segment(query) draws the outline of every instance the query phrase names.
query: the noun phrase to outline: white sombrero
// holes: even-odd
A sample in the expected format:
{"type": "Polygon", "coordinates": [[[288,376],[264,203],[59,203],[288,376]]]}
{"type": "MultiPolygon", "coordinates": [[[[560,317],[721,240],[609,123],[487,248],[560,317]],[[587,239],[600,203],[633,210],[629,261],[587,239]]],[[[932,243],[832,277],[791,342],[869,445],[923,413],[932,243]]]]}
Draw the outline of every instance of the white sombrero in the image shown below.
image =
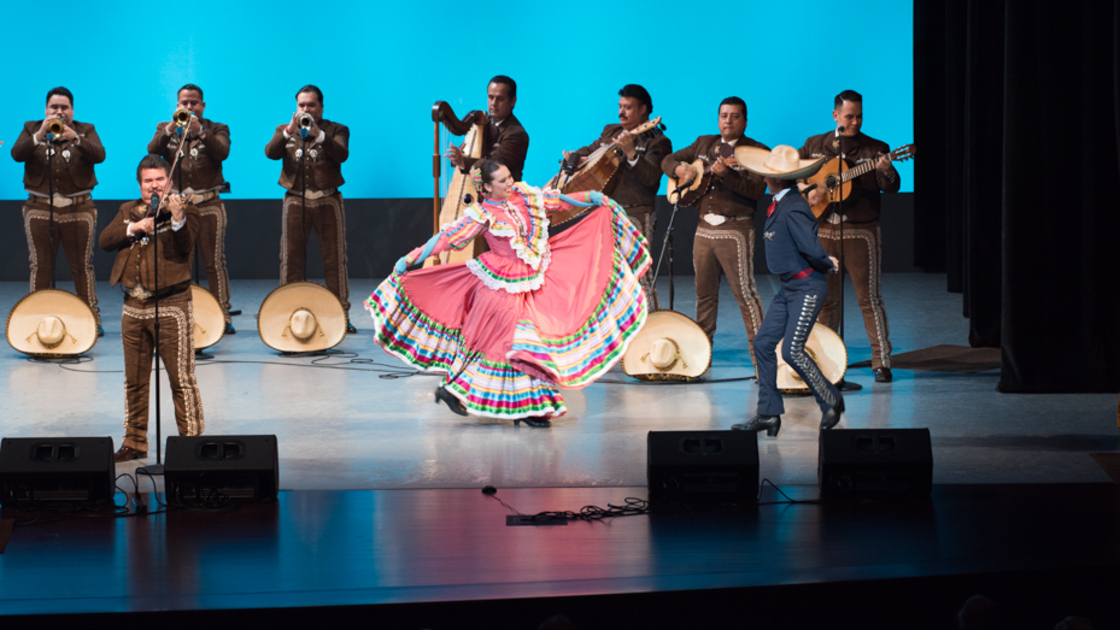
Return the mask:
{"type": "Polygon", "coordinates": [[[735,158],[741,166],[759,175],[789,180],[806,178],[817,172],[826,161],[825,157],[813,159],[801,159],[796,149],[787,145],[778,145],[771,151],[749,146],[736,146],[735,151],[735,158]]]}
{"type": "Polygon", "coordinates": [[[47,358],[61,358],[77,356],[89,351],[96,344],[98,331],[96,318],[88,305],[75,294],[59,289],[43,289],[27,295],[18,302],[9,314],[6,327],[6,335],[8,342],[15,350],[31,356],[47,358]]]}
{"type": "MultiPolygon", "coordinates": [[[[845,343],[832,329],[818,322],[814,324],[805,343],[805,352],[818,366],[822,375],[831,383],[836,384],[844,377],[847,367],[847,352],[845,343]]],[[[778,344],[776,351],[778,359],[776,384],[780,392],[788,394],[808,394],[812,392],[793,368],[781,357],[784,340],[778,344]]]]}
{"type": "Polygon", "coordinates": [[[331,292],[321,285],[308,282],[298,282],[280,286],[269,294],[261,305],[258,317],[258,331],[263,342],[271,348],[283,352],[311,352],[329,349],[339,344],[346,336],[346,315],[339,300],[331,292]]]}
{"type": "Polygon", "coordinates": [[[649,313],[646,323],[631,342],[622,360],[622,370],[629,376],[642,380],[668,380],[691,381],[699,379],[710,367],[712,355],[711,345],[706,334],[692,319],[680,313],[669,310],[658,310],[649,313]]]}

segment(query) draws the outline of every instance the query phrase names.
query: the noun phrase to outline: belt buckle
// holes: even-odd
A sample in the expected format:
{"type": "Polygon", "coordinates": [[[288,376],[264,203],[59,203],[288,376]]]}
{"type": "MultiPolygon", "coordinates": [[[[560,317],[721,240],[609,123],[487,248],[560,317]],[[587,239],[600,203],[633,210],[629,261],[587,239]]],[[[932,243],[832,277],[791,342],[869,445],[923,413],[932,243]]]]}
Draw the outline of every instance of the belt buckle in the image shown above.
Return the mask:
{"type": "Polygon", "coordinates": [[[153,292],[149,291],[140,285],[128,289],[128,294],[129,296],[139,300],[146,300],[151,298],[154,294],[153,292]]]}
{"type": "Polygon", "coordinates": [[[714,213],[709,212],[702,217],[709,225],[716,226],[720,225],[727,221],[727,217],[722,215],[718,215],[714,213]]]}

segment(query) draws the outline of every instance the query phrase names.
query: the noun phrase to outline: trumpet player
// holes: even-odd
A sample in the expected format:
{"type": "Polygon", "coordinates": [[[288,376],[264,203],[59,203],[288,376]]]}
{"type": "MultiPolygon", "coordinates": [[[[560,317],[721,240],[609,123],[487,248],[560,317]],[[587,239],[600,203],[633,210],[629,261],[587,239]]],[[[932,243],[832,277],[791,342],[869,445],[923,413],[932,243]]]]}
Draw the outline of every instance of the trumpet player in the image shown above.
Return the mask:
{"type": "Polygon", "coordinates": [[[24,226],[28,241],[30,268],[30,292],[50,288],[54,274],[54,263],[60,243],[65,254],[75,285],[76,292],[90,307],[97,321],[99,336],[103,336],[92,257],[97,210],[91,199],[91,191],[97,184],[93,165],[103,162],[106,154],[93,124],[74,121],[73,94],[66,87],[56,87],[47,93],[44,119],[27,121],[11,152],[14,160],[24,163],[24,185],[29,196],[23,207],[24,226]]]}
{"type": "Polygon", "coordinates": [[[286,189],[282,207],[282,231],[280,255],[280,283],[286,284],[305,280],[306,248],[312,227],[318,235],[327,287],[339,300],[347,316],[347,333],[357,333],[348,317],[349,311],[344,201],[338,189],[344,182],[340,166],[348,157],[349,128],[323,118],[323,93],[315,85],[306,85],[296,93],[297,108],[289,122],[279,125],[264,150],[268,158],[283,161],[279,184],[286,189]]]}
{"type": "Polygon", "coordinates": [[[182,153],[175,170],[171,175],[170,182],[174,193],[190,194],[199,212],[199,230],[196,242],[205,267],[209,289],[221,306],[225,320],[225,334],[236,333],[231,320],[230,287],[225,254],[225,240],[227,216],[220,194],[225,185],[221,163],[228,157],[230,150],[230,132],[227,125],[203,118],[206,107],[202,88],[194,84],[186,84],[177,91],[176,108],[171,121],[159,123],[147,148],[149,154],[159,155],[173,164],[177,154],[182,153]]]}

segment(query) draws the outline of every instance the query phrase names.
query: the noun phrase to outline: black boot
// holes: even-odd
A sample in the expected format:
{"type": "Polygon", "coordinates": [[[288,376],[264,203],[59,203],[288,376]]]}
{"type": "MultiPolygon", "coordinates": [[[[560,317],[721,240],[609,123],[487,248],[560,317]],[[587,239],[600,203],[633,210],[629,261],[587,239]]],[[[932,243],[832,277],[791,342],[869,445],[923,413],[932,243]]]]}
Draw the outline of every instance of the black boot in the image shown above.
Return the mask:
{"type": "Polygon", "coordinates": [[[455,413],[462,416],[468,416],[468,412],[462,402],[442,386],[435,390],[435,401],[437,405],[442,401],[455,413]]]}
{"type": "Polygon", "coordinates": [[[840,397],[836,405],[823,412],[820,430],[826,430],[835,427],[839,422],[842,414],[845,408],[843,397],[840,397]]]}
{"type": "Polygon", "coordinates": [[[781,416],[771,416],[757,415],[746,423],[736,424],[731,427],[732,430],[739,430],[759,432],[766,430],[768,437],[776,437],[780,431],[781,425],[781,416]]]}
{"type": "Polygon", "coordinates": [[[550,428],[552,425],[550,420],[545,417],[525,417],[527,418],[515,419],[514,422],[515,426],[519,426],[520,422],[524,421],[528,425],[533,428],[550,428]]]}

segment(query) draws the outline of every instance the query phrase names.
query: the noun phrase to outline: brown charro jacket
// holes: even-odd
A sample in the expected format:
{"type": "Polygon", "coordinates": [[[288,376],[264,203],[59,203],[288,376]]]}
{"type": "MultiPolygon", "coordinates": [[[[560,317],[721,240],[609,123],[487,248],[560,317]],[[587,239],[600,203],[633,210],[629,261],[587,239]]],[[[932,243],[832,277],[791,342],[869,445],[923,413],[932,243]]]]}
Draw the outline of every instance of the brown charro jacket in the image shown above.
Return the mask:
{"type": "MultiPolygon", "coordinates": [[[[875,168],[852,181],[853,189],[846,200],[842,201],[843,213],[851,223],[867,223],[879,220],[881,203],[880,192],[898,192],[901,183],[899,175],[892,165],[889,173],[884,173],[875,168]]],[[[889,153],[890,149],[886,143],[867,136],[861,132],[856,136],[843,138],[842,146],[838,145],[837,137],[834,130],[808,138],[799,150],[802,159],[825,157],[830,160],[838,156],[842,148],[849,164],[853,166],[871,160],[877,160],[879,153],[889,153]]],[[[834,216],[837,204],[830,204],[829,208],[819,218],[823,222],[834,216]]]]}
{"type": "Polygon", "coordinates": [[[49,164],[48,143],[54,147],[54,193],[65,196],[93,189],[97,184],[93,166],[104,161],[106,154],[93,124],[73,121],[69,124],[77,134],[77,138],[63,142],[43,142],[36,144],[33,136],[41,126],[43,120],[27,121],[11,152],[14,160],[25,163],[24,188],[45,196],[49,194],[51,180],[47,177],[49,164]]]}
{"type": "MultiPolygon", "coordinates": [[[[228,126],[201,117],[200,121],[203,131],[195,138],[188,138],[184,150],[184,157],[180,160],[183,189],[195,192],[202,192],[219,189],[224,185],[222,162],[228,157],[230,150],[230,131],[228,126]]],[[[149,154],[160,155],[171,164],[180,147],[180,135],[165,133],[169,122],[162,122],[157,125],[155,133],[147,148],[149,154]]],[[[172,175],[173,190],[178,191],[179,183],[179,173],[175,171],[172,175]]]]}
{"type": "MultiPolygon", "coordinates": [[[[753,215],[759,198],[763,196],[767,186],[762,177],[746,170],[736,170],[732,169],[722,177],[712,175],[711,190],[695,204],[695,208],[703,215],[709,213],[727,216],[736,216],[753,215]]],[[[720,134],[699,136],[691,145],[664,158],[661,163],[661,169],[668,176],[675,177],[675,168],[682,163],[689,164],[700,158],[707,167],[714,163],[719,155],[719,149],[722,142],[720,134]]],[[[744,135],[737,140],[735,146],[753,146],[769,151],[769,147],[744,135]]]]}
{"type": "MultiPolygon", "coordinates": [[[[637,207],[652,207],[661,181],[662,173],[660,165],[665,156],[672,152],[672,143],[657,127],[635,136],[635,146],[638,156],[636,163],[632,167],[624,155],[620,156],[620,166],[614,177],[618,180],[610,196],[624,208],[637,207]]],[[[609,145],[623,128],[621,124],[616,123],[605,126],[598,140],[573,152],[581,157],[586,157],[602,146],[609,145]]]]}
{"type": "MultiPolygon", "coordinates": [[[[350,132],[347,126],[324,119],[317,124],[325,135],[321,144],[317,138],[308,138],[306,144],[308,155],[306,161],[306,174],[307,188],[310,192],[341,187],[345,182],[341,173],[341,164],[347,160],[349,153],[348,145],[350,132]]],[[[299,168],[299,152],[303,146],[299,134],[286,138],[284,134],[287,124],[277,126],[272,138],[265,148],[266,157],[275,160],[283,160],[283,164],[279,184],[290,191],[297,193],[301,190],[302,178],[299,168]]]]}
{"type": "Polygon", "coordinates": [[[149,207],[142,199],[124,203],[117,214],[100,235],[99,244],[103,250],[117,253],[110,279],[112,286],[119,282],[128,287],[140,286],[154,292],[183,283],[189,284],[191,277],[190,259],[199,226],[199,214],[195,205],[187,205],[185,209],[186,224],[178,230],[173,230],[170,220],[159,225],[157,231],[159,242],[159,287],[155,282],[155,243],[151,238],[146,244],[141,240],[133,241],[127,234],[128,225],[132,222],[131,216],[133,209],[145,214],[149,207]]]}

